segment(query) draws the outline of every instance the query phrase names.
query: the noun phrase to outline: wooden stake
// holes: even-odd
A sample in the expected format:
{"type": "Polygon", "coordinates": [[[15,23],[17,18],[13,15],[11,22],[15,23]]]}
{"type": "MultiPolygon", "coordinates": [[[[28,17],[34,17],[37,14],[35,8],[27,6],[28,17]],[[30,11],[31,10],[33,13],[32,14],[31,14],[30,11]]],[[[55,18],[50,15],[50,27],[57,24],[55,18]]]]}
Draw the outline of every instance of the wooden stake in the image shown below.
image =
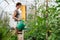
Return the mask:
{"type": "Polygon", "coordinates": [[[22,32],[19,32],[19,34],[17,34],[18,40],[24,40],[24,30],[22,32]],[[21,33],[21,34],[20,33],[21,33]]]}

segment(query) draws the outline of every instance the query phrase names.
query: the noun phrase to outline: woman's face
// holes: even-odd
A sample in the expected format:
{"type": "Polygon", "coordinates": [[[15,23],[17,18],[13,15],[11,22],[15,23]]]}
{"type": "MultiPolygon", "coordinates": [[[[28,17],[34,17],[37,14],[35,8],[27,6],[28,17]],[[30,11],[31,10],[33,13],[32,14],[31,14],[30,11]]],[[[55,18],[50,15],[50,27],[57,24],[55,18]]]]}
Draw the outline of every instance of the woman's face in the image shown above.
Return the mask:
{"type": "Polygon", "coordinates": [[[19,5],[18,4],[17,9],[19,9],[21,5],[19,5]]]}

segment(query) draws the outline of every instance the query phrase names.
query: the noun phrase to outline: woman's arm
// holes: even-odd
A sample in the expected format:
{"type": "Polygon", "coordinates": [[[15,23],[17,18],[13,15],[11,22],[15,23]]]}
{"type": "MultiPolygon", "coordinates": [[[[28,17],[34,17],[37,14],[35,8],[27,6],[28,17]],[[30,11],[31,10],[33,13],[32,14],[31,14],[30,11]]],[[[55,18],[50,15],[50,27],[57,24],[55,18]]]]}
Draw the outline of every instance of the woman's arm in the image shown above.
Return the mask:
{"type": "Polygon", "coordinates": [[[14,11],[13,18],[14,19],[18,20],[18,18],[14,16],[16,16],[16,11],[14,11]]]}

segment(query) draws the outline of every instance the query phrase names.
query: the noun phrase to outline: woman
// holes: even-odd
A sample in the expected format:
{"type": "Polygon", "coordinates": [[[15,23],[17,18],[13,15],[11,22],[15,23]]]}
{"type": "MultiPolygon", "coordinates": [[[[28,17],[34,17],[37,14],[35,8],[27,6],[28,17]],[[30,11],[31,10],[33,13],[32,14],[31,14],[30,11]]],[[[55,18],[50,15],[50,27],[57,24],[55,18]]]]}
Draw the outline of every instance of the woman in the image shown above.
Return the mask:
{"type": "Polygon", "coordinates": [[[16,28],[17,24],[21,19],[21,12],[20,8],[22,4],[18,2],[17,4],[16,2],[16,10],[14,11],[13,18],[15,20],[14,25],[16,32],[17,34],[18,32],[18,31],[22,33],[22,30],[19,30],[16,28]],[[19,10],[20,10],[20,11],[19,12],[19,10]]]}

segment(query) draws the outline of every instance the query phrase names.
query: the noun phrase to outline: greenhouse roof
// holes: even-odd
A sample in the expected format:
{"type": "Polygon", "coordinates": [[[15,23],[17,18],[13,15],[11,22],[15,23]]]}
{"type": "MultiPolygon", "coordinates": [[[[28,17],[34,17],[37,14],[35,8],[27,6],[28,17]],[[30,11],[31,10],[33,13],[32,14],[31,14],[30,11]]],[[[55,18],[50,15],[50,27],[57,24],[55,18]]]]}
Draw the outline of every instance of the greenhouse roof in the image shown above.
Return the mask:
{"type": "MultiPolygon", "coordinates": [[[[17,2],[21,2],[22,4],[24,4],[24,5],[30,5],[30,4],[34,4],[34,2],[35,0],[0,0],[0,8],[2,8],[4,11],[8,11],[9,12],[9,11],[13,11],[15,9],[15,5],[17,2]]],[[[44,0],[42,1],[42,0],[39,0],[40,1],[40,4],[44,2],[44,0]]],[[[38,1],[36,0],[36,1],[38,1]]],[[[53,0],[52,1],[53,1],[53,0]]]]}
{"type": "Polygon", "coordinates": [[[32,0],[28,0],[30,1],[26,0],[0,0],[0,8],[1,8],[6,11],[13,11],[15,9],[15,5],[17,2],[21,2],[22,4],[26,5],[27,1],[29,2],[28,4],[34,1],[32,0]]]}

